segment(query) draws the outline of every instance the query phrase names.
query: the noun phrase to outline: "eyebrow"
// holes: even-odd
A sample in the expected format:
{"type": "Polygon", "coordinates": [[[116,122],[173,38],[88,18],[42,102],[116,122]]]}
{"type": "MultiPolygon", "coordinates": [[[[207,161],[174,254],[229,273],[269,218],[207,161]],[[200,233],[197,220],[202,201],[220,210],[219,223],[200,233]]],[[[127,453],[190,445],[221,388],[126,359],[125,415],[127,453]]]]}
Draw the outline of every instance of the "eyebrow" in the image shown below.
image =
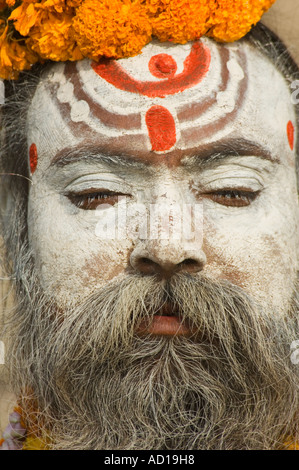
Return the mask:
{"type": "Polygon", "coordinates": [[[124,152],[116,154],[108,152],[107,149],[102,150],[98,147],[82,146],[76,149],[72,148],[66,148],[61,150],[53,159],[50,166],[64,167],[70,164],[81,162],[92,163],[92,162],[106,164],[110,166],[120,168],[118,167],[128,168],[143,169],[148,166],[148,163],[142,161],[138,158],[124,152]]]}
{"type": "MultiPolygon", "coordinates": [[[[271,152],[260,144],[243,138],[241,139],[228,139],[223,141],[213,142],[207,145],[200,146],[195,153],[193,149],[192,154],[184,153],[181,162],[182,167],[188,168],[196,166],[203,168],[225,160],[232,157],[252,156],[267,160],[273,163],[279,163],[280,161],[278,157],[273,156],[271,152]]],[[[58,152],[51,162],[50,166],[64,167],[70,164],[80,162],[105,164],[113,168],[123,168],[139,170],[143,170],[153,165],[147,160],[143,160],[139,157],[128,154],[124,152],[116,154],[94,146],[86,146],[84,145],[77,148],[68,147],[58,152]]]]}
{"type": "Polygon", "coordinates": [[[260,158],[275,163],[280,163],[280,159],[272,154],[269,150],[260,144],[241,138],[239,139],[230,139],[223,141],[213,142],[200,148],[198,153],[192,156],[184,158],[182,164],[186,167],[198,166],[202,167],[209,166],[232,157],[247,157],[251,156],[260,158]]]}

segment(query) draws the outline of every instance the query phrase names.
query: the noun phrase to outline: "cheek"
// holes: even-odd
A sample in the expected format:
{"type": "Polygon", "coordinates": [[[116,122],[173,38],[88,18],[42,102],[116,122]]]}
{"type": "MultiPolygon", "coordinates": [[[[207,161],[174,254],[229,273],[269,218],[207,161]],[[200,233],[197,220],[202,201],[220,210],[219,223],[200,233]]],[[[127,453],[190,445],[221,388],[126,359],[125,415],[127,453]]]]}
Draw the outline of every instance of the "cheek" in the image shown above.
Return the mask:
{"type": "Polygon", "coordinates": [[[70,243],[63,241],[59,242],[59,233],[57,232],[57,238],[49,238],[46,249],[39,243],[39,264],[43,286],[48,292],[52,296],[57,299],[59,306],[65,302],[76,302],[85,298],[96,289],[104,287],[110,280],[121,275],[126,271],[128,256],[128,248],[119,244],[115,247],[115,243],[92,243],[92,240],[84,239],[78,234],[78,238],[70,243]]]}
{"type": "Polygon", "coordinates": [[[98,249],[88,254],[84,259],[82,266],[74,275],[81,277],[83,283],[93,289],[101,287],[111,280],[118,276],[120,276],[124,274],[129,262],[130,250],[130,242],[123,240],[125,241],[114,241],[98,243],[98,249]]]}
{"type": "Polygon", "coordinates": [[[206,222],[204,237],[205,250],[207,257],[206,272],[212,276],[221,279],[226,279],[243,288],[258,301],[279,309],[284,307],[290,300],[296,278],[297,261],[294,255],[296,243],[294,235],[294,225],[268,223],[258,225],[256,221],[251,224],[240,221],[225,220],[224,217],[222,222],[206,222]]]}
{"type": "Polygon", "coordinates": [[[51,297],[55,298],[59,305],[70,302],[75,302],[89,295],[94,289],[102,287],[111,279],[125,272],[128,263],[130,243],[126,240],[102,240],[95,235],[95,221],[83,221],[65,210],[55,199],[51,199],[51,203],[44,204],[40,202],[47,199],[42,197],[42,189],[39,193],[39,199],[35,199],[33,191],[29,205],[29,238],[31,247],[35,255],[35,259],[42,286],[51,297]]]}

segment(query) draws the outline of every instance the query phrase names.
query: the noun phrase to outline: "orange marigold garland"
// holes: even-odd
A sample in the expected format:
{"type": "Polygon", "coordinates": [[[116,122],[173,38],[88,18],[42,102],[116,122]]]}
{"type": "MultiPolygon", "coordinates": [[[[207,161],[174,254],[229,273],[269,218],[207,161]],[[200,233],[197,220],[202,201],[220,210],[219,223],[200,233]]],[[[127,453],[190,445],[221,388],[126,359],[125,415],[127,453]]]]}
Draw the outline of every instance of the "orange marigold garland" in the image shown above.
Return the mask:
{"type": "Polygon", "coordinates": [[[264,13],[268,10],[275,0],[267,0],[263,1],[257,0],[248,1],[240,0],[220,0],[215,2],[216,6],[213,10],[209,22],[211,27],[207,35],[221,42],[232,42],[239,39],[247,34],[250,30],[260,19],[264,13]]]}
{"type": "Polygon", "coordinates": [[[17,79],[20,71],[27,70],[35,63],[39,60],[39,57],[30,50],[23,41],[13,40],[9,25],[2,19],[0,19],[0,78],[5,79],[13,80],[17,79]]]}
{"type": "Polygon", "coordinates": [[[151,40],[152,34],[152,29],[148,15],[147,15],[144,3],[140,0],[130,1],[132,0],[85,0],[76,10],[76,14],[73,21],[74,36],[83,55],[96,60],[102,55],[116,58],[133,56],[139,53],[144,46],[151,40]]]}
{"type": "Polygon", "coordinates": [[[82,59],[83,57],[74,39],[73,34],[72,22],[75,12],[74,8],[67,2],[63,0],[42,0],[41,2],[37,0],[25,0],[10,15],[9,20],[14,22],[15,29],[23,36],[27,38],[25,42],[27,47],[42,59],[55,61],[78,60],[82,59]]]}
{"type": "Polygon", "coordinates": [[[276,0],[0,0],[0,78],[17,79],[20,71],[30,68],[35,62],[49,60],[56,61],[79,60],[85,57],[97,60],[102,56],[118,58],[133,56],[141,52],[142,48],[155,36],[161,41],[171,41],[182,44],[206,35],[220,41],[229,42],[242,38],[270,7],[276,0]]]}
{"type": "Polygon", "coordinates": [[[209,18],[214,6],[214,2],[207,0],[200,1],[196,0],[146,0],[147,10],[153,26],[153,35],[157,37],[160,41],[171,41],[182,44],[199,38],[205,34],[209,28],[209,18]]]}
{"type": "Polygon", "coordinates": [[[82,60],[83,56],[73,36],[72,21],[74,16],[55,12],[43,11],[40,17],[40,21],[32,28],[30,35],[26,42],[27,46],[40,57],[45,60],[48,59],[53,61],[82,60]]]}

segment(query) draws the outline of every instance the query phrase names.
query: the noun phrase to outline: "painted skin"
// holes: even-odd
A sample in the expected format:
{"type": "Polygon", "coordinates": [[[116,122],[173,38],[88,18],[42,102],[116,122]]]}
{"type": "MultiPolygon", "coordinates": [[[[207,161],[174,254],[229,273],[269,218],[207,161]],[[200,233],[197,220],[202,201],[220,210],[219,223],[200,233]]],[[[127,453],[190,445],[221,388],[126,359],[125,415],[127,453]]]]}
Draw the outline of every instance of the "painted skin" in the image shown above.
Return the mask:
{"type": "MultiPolygon", "coordinates": [[[[282,314],[289,304],[298,268],[298,206],[295,167],[295,115],[287,84],[274,66],[245,41],[225,46],[203,38],[201,50],[192,63],[193,77],[187,88],[192,45],[149,44],[140,56],[113,63],[127,80],[116,78],[110,64],[103,64],[101,73],[86,60],[74,65],[54,64],[47,72],[36,90],[28,115],[28,148],[31,152],[32,185],[29,198],[29,236],[44,287],[62,309],[71,301],[75,303],[111,280],[137,271],[145,275],[157,274],[163,278],[181,270],[196,276],[202,271],[212,278],[229,280],[247,291],[270,311],[282,314]],[[136,211],[136,204],[146,205],[147,215],[162,205],[181,210],[181,215],[196,207],[202,215],[195,224],[190,211],[189,233],[181,233],[179,238],[161,237],[164,227],[155,227],[157,236],[152,238],[145,213],[136,211]],[[111,228],[120,207],[126,207],[127,221],[123,235],[117,237],[111,228]],[[97,232],[99,220],[104,220],[107,228],[105,238],[97,232]],[[134,83],[134,90],[127,91],[125,83],[134,83]],[[170,57],[163,64],[163,54],[170,57]]],[[[188,328],[174,315],[156,316],[149,332],[157,335],[189,334],[188,328]]],[[[171,216],[163,221],[167,229],[174,229],[175,224],[171,216]]]]}

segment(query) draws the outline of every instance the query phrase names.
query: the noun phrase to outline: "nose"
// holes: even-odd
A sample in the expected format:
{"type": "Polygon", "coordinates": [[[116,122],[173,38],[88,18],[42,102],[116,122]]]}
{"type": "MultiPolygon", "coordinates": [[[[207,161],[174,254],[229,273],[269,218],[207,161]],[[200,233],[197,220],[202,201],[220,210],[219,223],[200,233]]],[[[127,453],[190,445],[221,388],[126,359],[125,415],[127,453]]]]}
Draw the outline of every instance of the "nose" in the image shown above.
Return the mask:
{"type": "Polygon", "coordinates": [[[130,257],[130,264],[134,270],[140,273],[148,275],[158,275],[164,278],[168,278],[177,273],[188,273],[193,274],[197,273],[203,269],[206,263],[206,256],[200,247],[198,250],[192,249],[187,250],[180,246],[173,247],[172,244],[165,245],[160,242],[162,241],[157,241],[145,246],[135,248],[130,257]]]}
{"type": "Polygon", "coordinates": [[[148,275],[158,275],[165,278],[169,278],[176,273],[186,273],[195,274],[203,269],[207,261],[203,248],[203,222],[202,205],[186,202],[184,192],[178,190],[176,183],[168,179],[166,174],[166,183],[157,186],[156,191],[158,195],[154,204],[149,205],[149,217],[145,217],[141,222],[144,226],[143,235],[136,239],[136,244],[130,256],[131,267],[137,272],[148,275]]]}

